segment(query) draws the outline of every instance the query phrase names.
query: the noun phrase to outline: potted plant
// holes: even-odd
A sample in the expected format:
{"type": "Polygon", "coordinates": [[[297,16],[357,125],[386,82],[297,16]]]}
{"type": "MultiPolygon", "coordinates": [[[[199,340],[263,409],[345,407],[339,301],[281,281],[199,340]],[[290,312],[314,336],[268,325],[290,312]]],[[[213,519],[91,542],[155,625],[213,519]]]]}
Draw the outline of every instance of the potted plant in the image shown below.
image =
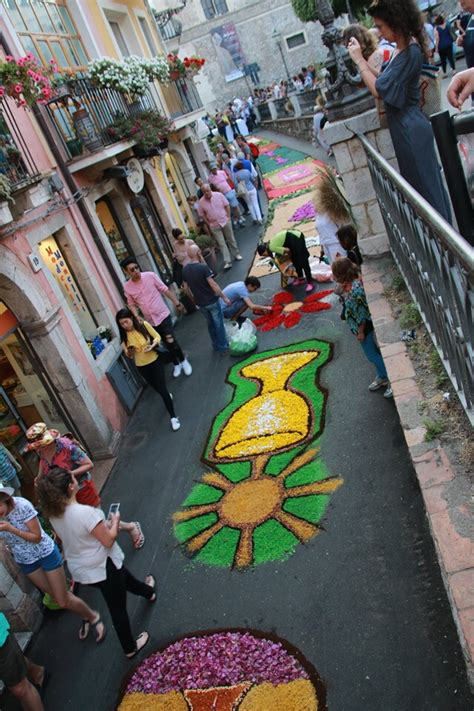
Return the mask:
{"type": "Polygon", "coordinates": [[[169,80],[169,70],[168,63],[164,57],[156,56],[150,59],[135,56],[131,56],[120,60],[108,57],[94,60],[89,64],[88,77],[98,88],[113,89],[124,95],[127,99],[133,103],[137,102],[148,90],[150,82],[154,80],[164,83],[169,80]]]}
{"type": "Polygon", "coordinates": [[[9,97],[14,99],[18,107],[32,106],[37,103],[44,104],[53,97],[54,91],[51,82],[56,70],[56,64],[53,59],[49,67],[41,67],[32,53],[28,53],[24,56],[16,59],[11,55],[6,55],[4,60],[0,60],[0,101],[9,97]]]}
{"type": "Polygon", "coordinates": [[[196,234],[192,229],[189,233],[189,238],[194,240],[201,250],[203,256],[210,268],[215,272],[217,268],[217,261],[215,247],[215,243],[212,237],[206,234],[196,234]]]}
{"type": "Polygon", "coordinates": [[[205,62],[205,58],[200,58],[196,56],[186,57],[182,59],[175,53],[168,53],[167,58],[169,69],[169,76],[172,81],[175,81],[181,78],[191,77],[196,75],[202,68],[205,62]]]}
{"type": "Polygon", "coordinates": [[[115,140],[120,140],[127,139],[136,141],[135,152],[141,157],[148,157],[159,154],[167,144],[167,139],[170,132],[173,128],[172,122],[155,110],[143,111],[139,116],[127,116],[119,113],[115,118],[113,123],[107,129],[108,134],[115,140]]]}

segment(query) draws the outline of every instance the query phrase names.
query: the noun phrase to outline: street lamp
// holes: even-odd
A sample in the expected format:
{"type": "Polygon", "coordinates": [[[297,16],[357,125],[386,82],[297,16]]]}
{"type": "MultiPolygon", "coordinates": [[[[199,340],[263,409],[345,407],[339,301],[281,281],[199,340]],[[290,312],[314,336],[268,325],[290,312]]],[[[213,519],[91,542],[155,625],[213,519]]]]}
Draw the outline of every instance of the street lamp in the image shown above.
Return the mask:
{"type": "Polygon", "coordinates": [[[282,47],[281,38],[281,33],[275,28],[272,33],[272,39],[274,39],[277,45],[281,55],[282,60],[286,73],[288,81],[291,81],[291,79],[286,61],[282,47]]]}
{"type": "Polygon", "coordinates": [[[340,29],[334,25],[335,16],[329,0],[315,0],[316,9],[318,18],[323,26],[322,40],[324,45],[328,48],[329,55],[325,63],[328,74],[326,78],[326,92],[328,99],[326,106],[328,113],[328,119],[332,121],[344,119],[364,112],[374,107],[374,99],[366,87],[361,85],[361,78],[359,73],[354,70],[347,51],[341,42],[342,34],[340,29]]]}

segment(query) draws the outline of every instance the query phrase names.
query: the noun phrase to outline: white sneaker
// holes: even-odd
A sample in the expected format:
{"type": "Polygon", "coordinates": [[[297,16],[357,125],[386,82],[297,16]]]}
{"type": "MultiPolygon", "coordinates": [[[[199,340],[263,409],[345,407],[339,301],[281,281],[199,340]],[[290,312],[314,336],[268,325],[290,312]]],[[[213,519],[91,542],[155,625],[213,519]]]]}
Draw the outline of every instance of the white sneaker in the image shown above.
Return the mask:
{"type": "Polygon", "coordinates": [[[172,417],[170,421],[172,430],[175,431],[179,430],[181,425],[178,417],[172,417]]]}
{"type": "Polygon", "coordinates": [[[223,269],[226,270],[227,270],[231,268],[232,267],[232,263],[228,262],[226,262],[225,264],[224,262],[223,269]]]}
{"type": "Polygon", "coordinates": [[[186,376],[190,376],[192,373],[192,367],[188,360],[186,359],[180,363],[181,366],[183,371],[186,376]]]}
{"type": "Polygon", "coordinates": [[[235,260],[237,261],[241,261],[243,259],[241,255],[240,254],[236,254],[235,256],[235,260]]]}
{"type": "Polygon", "coordinates": [[[180,375],[182,370],[182,363],[179,363],[174,365],[173,373],[173,377],[177,379],[180,375]]]}

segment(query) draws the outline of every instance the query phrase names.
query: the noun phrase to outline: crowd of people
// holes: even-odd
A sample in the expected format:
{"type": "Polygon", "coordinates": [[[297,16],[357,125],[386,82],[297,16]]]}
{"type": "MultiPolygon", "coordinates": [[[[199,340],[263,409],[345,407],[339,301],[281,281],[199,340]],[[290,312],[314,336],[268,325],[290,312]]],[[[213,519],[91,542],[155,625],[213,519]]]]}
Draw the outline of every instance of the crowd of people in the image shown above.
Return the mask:
{"type": "MultiPolygon", "coordinates": [[[[148,643],[148,631],[133,634],[126,604],[128,591],[152,604],[156,599],[156,581],[151,572],[141,581],[129,571],[117,539],[123,530],[130,536],[135,550],[141,549],[146,541],[139,521],[124,521],[116,508],[104,514],[99,494],[91,478],[93,463],[80,442],[70,433],[63,434],[38,422],[27,430],[28,450],[38,454],[38,474],[34,485],[41,515],[32,503],[21,496],[20,463],[0,444],[0,539],[6,543],[22,572],[62,608],[80,616],[79,639],[84,642],[90,635],[100,644],[108,633],[100,614],[75,594],[65,573],[64,559],[75,582],[100,589],[124,654],[131,659],[148,643]],[[48,518],[52,531],[45,530],[41,516],[48,518]]],[[[433,35],[423,22],[414,0],[379,0],[368,10],[379,36],[356,24],[345,29],[343,39],[366,87],[383,103],[401,174],[449,221],[450,210],[437,161],[430,124],[419,107],[419,80],[423,61],[431,61],[436,50],[453,67],[444,18],[437,18],[433,35]]],[[[217,142],[207,178],[195,177],[196,194],[189,198],[198,231],[208,236],[220,251],[225,271],[242,259],[234,230],[245,225],[248,214],[258,228],[264,221],[259,192],[258,147],[246,140],[241,122],[252,126],[252,106],[264,97],[284,98],[289,86],[284,82],[256,92],[254,99],[236,101],[209,121],[210,129],[214,124],[222,140],[217,142]]],[[[167,299],[180,314],[185,309],[174,292],[153,272],[143,271],[132,256],[121,263],[127,278],[124,288],[126,303],[115,316],[124,354],[133,360],[144,380],[161,396],[173,433],[182,427],[166,379],[163,351],[168,354],[174,378],[192,376],[192,366],[176,337],[167,299]]],[[[368,386],[372,392],[383,388],[386,399],[394,395],[377,341],[360,271],[362,260],[356,228],[337,176],[329,169],[322,172],[313,196],[317,214],[315,225],[320,240],[321,255],[330,265],[342,307],[342,316],[375,369],[375,378],[368,386]]],[[[221,356],[229,352],[225,320],[239,321],[246,311],[271,311],[271,307],[255,303],[251,297],[260,287],[260,281],[253,275],[222,288],[195,241],[176,228],[173,233],[176,282],[184,287],[206,321],[212,349],[221,356]]],[[[25,657],[18,646],[4,614],[0,612],[0,676],[27,711],[42,711],[40,693],[45,671],[25,657]]],[[[307,293],[315,288],[305,236],[299,229],[284,229],[256,248],[259,256],[291,260],[296,272],[291,288],[304,285],[307,293]]],[[[459,109],[474,91],[474,67],[454,76],[447,93],[451,104],[459,109]]],[[[292,81],[296,91],[314,85],[313,66],[292,81]]],[[[324,104],[317,104],[322,117],[314,131],[323,148],[324,104]]],[[[464,11],[474,12],[474,0],[461,0],[464,11]]],[[[468,47],[469,18],[461,37],[468,47]]]]}

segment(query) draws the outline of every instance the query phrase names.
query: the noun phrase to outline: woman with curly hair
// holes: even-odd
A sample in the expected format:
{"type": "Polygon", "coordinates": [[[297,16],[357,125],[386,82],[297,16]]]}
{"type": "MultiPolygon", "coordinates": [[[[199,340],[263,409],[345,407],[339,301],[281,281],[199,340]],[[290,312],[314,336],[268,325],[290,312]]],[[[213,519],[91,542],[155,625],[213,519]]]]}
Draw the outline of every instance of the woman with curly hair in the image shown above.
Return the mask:
{"type": "Polygon", "coordinates": [[[351,24],[344,28],[342,38],[343,44],[347,47],[350,40],[353,36],[359,42],[361,49],[362,55],[372,70],[375,76],[379,74],[383,64],[389,61],[394,49],[388,46],[380,47],[378,43],[376,35],[364,26],[359,24],[351,24]]]}
{"type": "Polygon", "coordinates": [[[391,60],[378,77],[374,75],[363,54],[359,41],[353,36],[348,43],[349,54],[358,68],[364,82],[373,95],[382,99],[385,106],[388,123],[401,175],[446,219],[451,220],[449,201],[442,182],[440,168],[437,161],[432,130],[429,121],[422,112],[419,105],[420,95],[419,85],[423,59],[428,59],[425,47],[425,38],[422,17],[415,0],[379,0],[369,7],[368,12],[374,19],[375,26],[386,40],[397,45],[391,60]]]}

